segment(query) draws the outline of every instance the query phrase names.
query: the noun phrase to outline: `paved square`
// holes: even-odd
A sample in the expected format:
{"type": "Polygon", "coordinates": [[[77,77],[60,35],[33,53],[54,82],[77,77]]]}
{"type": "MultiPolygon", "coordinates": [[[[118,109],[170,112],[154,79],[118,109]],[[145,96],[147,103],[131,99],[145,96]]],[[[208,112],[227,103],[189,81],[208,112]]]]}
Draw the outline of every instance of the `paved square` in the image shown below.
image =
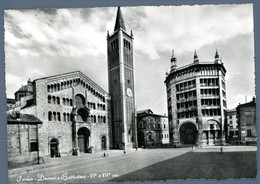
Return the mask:
{"type": "Polygon", "coordinates": [[[47,164],[32,166],[9,170],[9,183],[53,183],[68,182],[72,183],[79,182],[93,182],[116,181],[134,181],[157,180],[182,179],[200,179],[204,178],[209,179],[246,178],[252,178],[256,177],[256,147],[224,147],[224,153],[220,154],[220,147],[204,148],[197,148],[193,151],[190,146],[189,148],[149,149],[135,151],[133,150],[129,151],[124,154],[123,151],[116,150],[110,150],[107,157],[103,158],[101,153],[90,155],[85,154],[78,157],[69,156],[50,160],[47,164]]]}

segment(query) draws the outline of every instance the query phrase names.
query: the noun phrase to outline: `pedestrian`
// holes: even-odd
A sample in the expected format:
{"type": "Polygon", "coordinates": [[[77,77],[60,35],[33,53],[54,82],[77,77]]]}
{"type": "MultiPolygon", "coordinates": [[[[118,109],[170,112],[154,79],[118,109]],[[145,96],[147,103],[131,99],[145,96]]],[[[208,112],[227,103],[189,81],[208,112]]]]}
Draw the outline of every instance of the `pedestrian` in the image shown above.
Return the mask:
{"type": "Polygon", "coordinates": [[[220,148],[220,152],[222,155],[223,151],[223,147],[220,148]]]}
{"type": "Polygon", "coordinates": [[[124,154],[126,154],[126,151],[124,149],[124,154]]]}
{"type": "Polygon", "coordinates": [[[192,146],[192,151],[196,150],[195,149],[195,146],[192,146]]]}
{"type": "Polygon", "coordinates": [[[105,159],[106,156],[105,151],[103,155],[105,159]]]}

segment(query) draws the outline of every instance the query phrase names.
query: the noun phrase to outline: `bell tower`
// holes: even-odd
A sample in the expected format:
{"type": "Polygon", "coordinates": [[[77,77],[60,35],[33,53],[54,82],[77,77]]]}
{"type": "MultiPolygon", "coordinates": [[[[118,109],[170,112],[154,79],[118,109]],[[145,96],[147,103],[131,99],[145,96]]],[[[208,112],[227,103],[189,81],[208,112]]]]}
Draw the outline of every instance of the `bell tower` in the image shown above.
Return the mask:
{"type": "Polygon", "coordinates": [[[112,34],[107,33],[107,44],[108,66],[109,93],[111,96],[112,127],[113,148],[120,149],[130,149],[137,146],[137,136],[136,117],[135,94],[133,56],[133,34],[127,34],[123,18],[120,7],[118,7],[114,30],[112,34]]]}

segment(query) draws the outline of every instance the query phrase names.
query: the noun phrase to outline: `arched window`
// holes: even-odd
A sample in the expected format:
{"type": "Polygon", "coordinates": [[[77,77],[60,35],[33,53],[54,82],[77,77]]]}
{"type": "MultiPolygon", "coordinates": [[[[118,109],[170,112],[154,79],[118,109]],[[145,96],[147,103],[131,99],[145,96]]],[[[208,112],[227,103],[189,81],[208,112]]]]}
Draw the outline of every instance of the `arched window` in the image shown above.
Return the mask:
{"type": "Polygon", "coordinates": [[[78,94],[75,96],[75,105],[78,107],[84,106],[85,104],[85,98],[82,96],[84,95],[78,94]]]}
{"type": "Polygon", "coordinates": [[[52,96],[48,95],[48,103],[51,103],[51,97],[52,96]]]}
{"type": "Polygon", "coordinates": [[[64,97],[63,100],[63,105],[66,105],[66,101],[64,97]]]}
{"type": "Polygon", "coordinates": [[[66,105],[69,106],[70,104],[68,97],[66,100],[66,105]]]}
{"type": "Polygon", "coordinates": [[[50,90],[52,93],[53,91],[53,85],[52,83],[50,90]]]}
{"type": "Polygon", "coordinates": [[[63,82],[61,82],[61,90],[63,90],[63,82]]]}
{"type": "Polygon", "coordinates": [[[55,101],[55,96],[53,96],[52,99],[52,103],[55,104],[56,100],[55,101]]]}
{"type": "Polygon", "coordinates": [[[57,113],[57,120],[60,121],[61,121],[60,113],[58,111],[57,113]]]}
{"type": "Polygon", "coordinates": [[[94,114],[94,123],[96,123],[96,116],[94,114]]]}
{"type": "Polygon", "coordinates": [[[52,121],[52,112],[50,110],[48,113],[48,120],[51,121],[52,121]]]}
{"type": "Polygon", "coordinates": [[[71,114],[67,113],[67,121],[70,121],[70,115],[71,114]]]}
{"type": "Polygon", "coordinates": [[[53,112],[53,120],[56,121],[56,112],[53,112]]]}
{"type": "Polygon", "coordinates": [[[105,110],[105,105],[103,105],[103,110],[105,110]]]}
{"type": "Polygon", "coordinates": [[[57,91],[57,86],[58,85],[54,84],[54,91],[57,91]]]}
{"type": "Polygon", "coordinates": [[[47,92],[50,92],[50,85],[48,85],[47,88],[47,92]]]}
{"type": "Polygon", "coordinates": [[[70,121],[73,121],[73,114],[71,112],[70,117],[70,121]]]}
{"type": "Polygon", "coordinates": [[[60,104],[60,99],[61,98],[57,97],[57,104],[60,104]]]}
{"type": "Polygon", "coordinates": [[[58,82],[57,87],[58,92],[60,89],[60,84],[58,82]]]}
{"type": "Polygon", "coordinates": [[[67,88],[66,83],[66,81],[64,81],[64,87],[62,88],[66,89],[67,88]]]}
{"type": "Polygon", "coordinates": [[[63,121],[66,122],[66,113],[63,113],[63,121]]]}
{"type": "Polygon", "coordinates": [[[71,98],[70,101],[70,106],[73,106],[73,102],[71,98]]]}

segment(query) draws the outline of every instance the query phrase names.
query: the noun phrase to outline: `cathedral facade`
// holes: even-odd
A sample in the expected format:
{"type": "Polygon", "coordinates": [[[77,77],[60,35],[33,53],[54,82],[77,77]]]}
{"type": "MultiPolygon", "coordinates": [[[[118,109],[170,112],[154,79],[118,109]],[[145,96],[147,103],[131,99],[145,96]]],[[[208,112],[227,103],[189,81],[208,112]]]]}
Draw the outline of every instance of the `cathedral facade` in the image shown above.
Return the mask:
{"type": "Polygon", "coordinates": [[[166,74],[165,84],[166,84],[167,95],[168,113],[170,130],[170,141],[174,146],[185,145],[219,145],[225,143],[225,138],[226,114],[227,110],[226,103],[226,95],[225,78],[226,70],[217,51],[215,55],[215,60],[211,62],[200,62],[197,54],[195,50],[193,63],[182,67],[177,67],[177,59],[172,52],[171,65],[171,72],[166,74]]]}
{"type": "MultiPolygon", "coordinates": [[[[15,112],[23,116],[26,115],[32,115],[38,118],[43,123],[38,123],[36,134],[36,137],[38,148],[33,150],[28,147],[28,151],[23,152],[18,154],[26,155],[33,151],[38,152],[40,157],[58,157],[64,155],[77,155],[81,153],[91,153],[109,149],[110,145],[110,137],[109,126],[111,126],[110,108],[110,95],[104,90],[80,71],[68,73],[37,79],[27,85],[32,85],[32,94],[21,97],[16,102],[15,106],[8,111],[10,115],[9,122],[13,119],[17,119],[15,112]]],[[[8,144],[11,150],[13,142],[12,141],[12,132],[8,131],[8,144]]],[[[21,89],[16,92],[16,94],[20,94],[21,89]]],[[[10,160],[13,153],[9,153],[10,160]]]]}

